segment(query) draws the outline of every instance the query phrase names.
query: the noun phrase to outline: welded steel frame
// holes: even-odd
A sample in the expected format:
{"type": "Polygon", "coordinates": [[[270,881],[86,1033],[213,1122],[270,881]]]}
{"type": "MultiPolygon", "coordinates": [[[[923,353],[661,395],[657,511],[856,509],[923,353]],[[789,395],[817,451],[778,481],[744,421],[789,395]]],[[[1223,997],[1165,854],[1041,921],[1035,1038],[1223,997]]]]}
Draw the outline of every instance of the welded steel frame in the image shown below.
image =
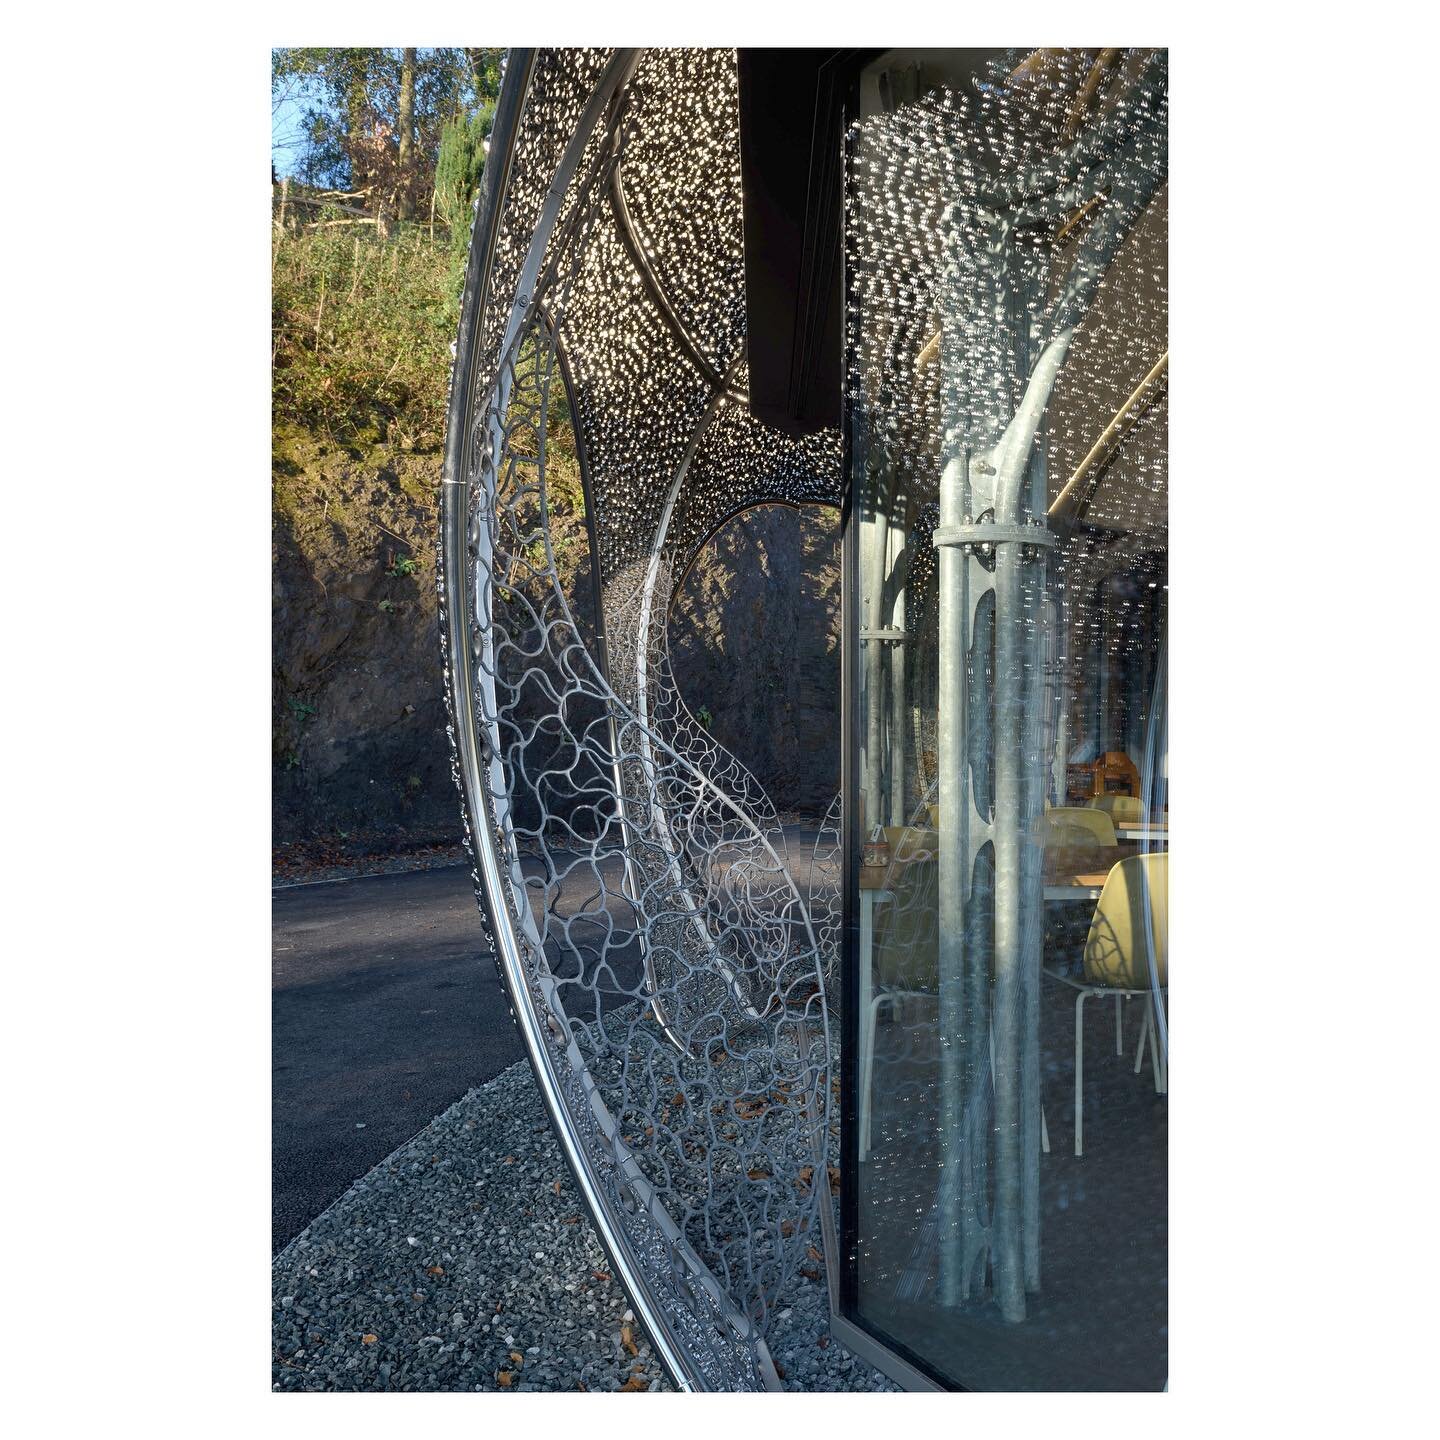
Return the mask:
{"type": "MultiPolygon", "coordinates": [[[[830,1046],[820,949],[804,903],[771,839],[780,833],[763,789],[690,718],[665,674],[664,617],[679,574],[720,522],[704,523],[705,493],[685,516],[689,532],[673,541],[671,527],[693,464],[722,410],[732,432],[775,455],[724,496],[731,514],[760,503],[839,503],[839,443],[797,446],[749,420],[734,361],[711,366],[653,271],[625,204],[622,155],[627,127],[664,113],[664,96],[634,86],[647,52],[510,52],[472,242],[452,387],[441,501],[441,626],[456,775],[487,935],[554,1128],[611,1261],[672,1380],[683,1390],[778,1388],[763,1331],[776,1295],[743,1293],[764,1275],[783,1286],[814,1217],[833,1284],[835,1245],[828,1176],[830,1046]],[[567,1011],[544,933],[532,910],[512,815],[512,787],[526,760],[507,728],[503,652],[515,647],[503,614],[511,573],[500,569],[507,491],[520,461],[538,469],[544,556],[531,571],[560,619],[566,665],[588,665],[579,688],[604,704],[614,797],[613,829],[596,846],[624,862],[625,888],[637,910],[648,1007],[691,1099],[735,1105],[735,1052],[699,1053],[662,972],[670,955],[696,955],[731,999],[709,1000],[757,1029],[762,1047],[741,1057],[743,1073],[772,1046],[769,1074],[795,1076],[765,1115],[743,1117],[772,1170],[726,1179],[736,1214],[764,1217],[773,1258],[756,1271],[730,1263],[753,1246],[716,1240],[730,1288],[670,1213],[670,1169],[624,1134],[615,1099],[633,1109],[629,1065],[661,1067],[652,1048],[624,1059],[620,1080],[602,1078],[580,1047],[608,1032],[567,1011]],[[585,284],[585,245],[601,246],[600,195],[640,284],[708,385],[709,396],[667,481],[653,529],[639,534],[614,504],[575,359],[590,340],[555,287],[585,284]],[[512,452],[511,399],[523,342],[555,366],[571,400],[586,500],[595,605],[593,655],[582,657],[550,544],[544,482],[545,395],[541,394],[539,457],[512,452]],[[756,868],[761,886],[707,873],[709,858],[674,832],[716,815],[735,869],[756,868]],[[752,996],[724,959],[750,933],[764,942],[772,993],[752,996]],[[545,106],[569,117],[562,152],[544,174],[516,174],[523,143],[533,163],[556,127],[545,106]],[[623,566],[609,564],[605,546],[641,562],[633,595],[623,566]],[[528,202],[544,196],[515,233],[516,183],[528,202]],[[776,1219],[784,1193],[801,1224],[776,1219]],[[729,937],[723,949],[711,916],[729,937]]],[[[726,52],[706,52],[699,68],[711,77],[726,52]]]]}

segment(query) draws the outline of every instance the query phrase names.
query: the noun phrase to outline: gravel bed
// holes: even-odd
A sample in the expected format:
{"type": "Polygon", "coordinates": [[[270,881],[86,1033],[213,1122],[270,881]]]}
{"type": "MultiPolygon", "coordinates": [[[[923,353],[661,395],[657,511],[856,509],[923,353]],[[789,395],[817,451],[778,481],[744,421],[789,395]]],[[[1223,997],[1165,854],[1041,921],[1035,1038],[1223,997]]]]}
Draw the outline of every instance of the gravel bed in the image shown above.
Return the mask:
{"type": "MultiPolygon", "coordinates": [[[[521,1062],[468,1094],[354,1185],[282,1250],[273,1263],[273,1389],[285,1391],[670,1390],[671,1386],[606,1259],[558,1149],[527,1063],[521,1062]]],[[[769,1340],[787,1389],[876,1391],[896,1387],[829,1337],[824,1281],[803,1283],[775,1321],[769,1340]]]]}

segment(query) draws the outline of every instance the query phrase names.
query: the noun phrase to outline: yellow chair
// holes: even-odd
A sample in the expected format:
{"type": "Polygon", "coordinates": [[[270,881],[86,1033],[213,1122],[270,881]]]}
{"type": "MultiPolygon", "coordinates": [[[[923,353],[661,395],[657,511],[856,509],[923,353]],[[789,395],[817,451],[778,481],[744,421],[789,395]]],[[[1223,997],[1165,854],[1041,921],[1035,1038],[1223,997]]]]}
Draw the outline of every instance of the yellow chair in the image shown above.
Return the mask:
{"type": "Polygon", "coordinates": [[[1055,807],[1048,810],[1045,817],[1050,823],[1070,827],[1083,827],[1088,833],[1083,843],[1113,846],[1118,843],[1113,821],[1108,811],[1089,807],[1055,807]]]}
{"type": "Polygon", "coordinates": [[[903,862],[922,857],[932,857],[938,853],[938,834],[933,830],[912,826],[887,826],[882,828],[893,860],[903,862]]]}
{"type": "Polygon", "coordinates": [[[1056,820],[1053,812],[1042,817],[1036,831],[1041,844],[1049,848],[1068,847],[1092,848],[1098,846],[1094,830],[1090,827],[1056,820]]]}
{"type": "Polygon", "coordinates": [[[1075,1155],[1083,1155],[1083,1010],[1087,997],[1115,995],[1117,1054],[1123,1053],[1121,1006],[1125,996],[1143,996],[1147,1002],[1134,1068],[1140,1070],[1148,1043],[1156,1094],[1168,1093],[1168,1059],[1162,1052],[1157,998],[1168,989],[1168,852],[1130,857],[1110,868],[1098,900],[1084,946],[1082,978],[1077,979],[1051,969],[1046,973],[1077,990],[1075,1049],[1075,1155]]]}
{"type": "Polygon", "coordinates": [[[1093,797],[1089,806],[1098,812],[1107,814],[1114,824],[1127,823],[1137,823],[1143,820],[1144,812],[1141,799],[1136,796],[1117,794],[1108,794],[1093,797]]]}

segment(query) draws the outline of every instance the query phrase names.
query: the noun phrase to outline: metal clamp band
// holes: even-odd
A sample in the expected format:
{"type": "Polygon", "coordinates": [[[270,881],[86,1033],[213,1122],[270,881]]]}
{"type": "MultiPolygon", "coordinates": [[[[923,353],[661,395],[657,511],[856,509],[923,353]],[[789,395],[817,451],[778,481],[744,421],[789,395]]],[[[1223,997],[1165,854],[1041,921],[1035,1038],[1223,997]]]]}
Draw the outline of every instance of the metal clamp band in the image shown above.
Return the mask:
{"type": "Polygon", "coordinates": [[[859,639],[864,640],[872,640],[892,642],[901,642],[909,638],[908,632],[902,629],[890,627],[888,628],[862,628],[859,632],[859,639]]]}
{"type": "Polygon", "coordinates": [[[952,546],[965,547],[984,543],[995,544],[1014,542],[1051,548],[1058,544],[1058,536],[1042,523],[1030,524],[1016,524],[985,522],[939,527],[933,532],[932,545],[937,548],[952,546]]]}

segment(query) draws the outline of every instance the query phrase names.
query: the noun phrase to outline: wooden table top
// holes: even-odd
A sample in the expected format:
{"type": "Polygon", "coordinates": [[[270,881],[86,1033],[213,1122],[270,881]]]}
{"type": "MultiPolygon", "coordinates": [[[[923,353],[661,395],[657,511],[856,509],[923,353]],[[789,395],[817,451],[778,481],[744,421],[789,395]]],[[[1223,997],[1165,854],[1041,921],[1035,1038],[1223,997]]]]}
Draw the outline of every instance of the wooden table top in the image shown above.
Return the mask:
{"type": "Polygon", "coordinates": [[[1047,879],[1046,883],[1050,886],[1073,886],[1079,888],[1101,888],[1108,877],[1108,871],[1097,871],[1089,873],[1085,873],[1047,879]]]}

